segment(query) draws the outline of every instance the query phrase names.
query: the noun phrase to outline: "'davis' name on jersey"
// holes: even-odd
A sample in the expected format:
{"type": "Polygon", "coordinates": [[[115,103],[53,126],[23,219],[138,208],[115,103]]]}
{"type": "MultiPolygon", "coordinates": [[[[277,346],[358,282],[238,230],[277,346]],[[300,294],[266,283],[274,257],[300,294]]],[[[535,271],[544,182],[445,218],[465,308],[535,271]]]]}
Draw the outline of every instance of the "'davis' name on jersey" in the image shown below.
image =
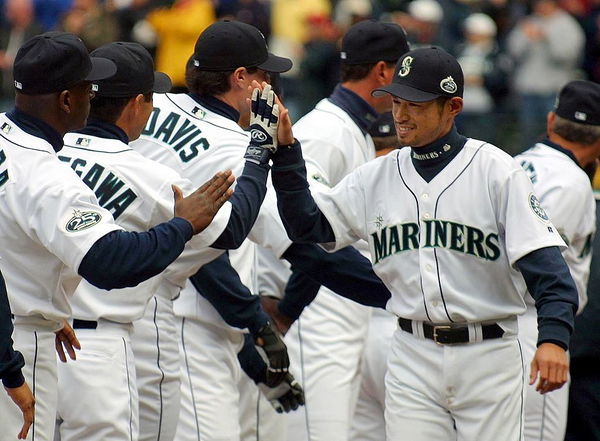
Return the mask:
{"type": "Polygon", "coordinates": [[[88,187],[94,191],[100,205],[101,206],[112,213],[114,219],[116,220],[138,196],[134,191],[127,187],[123,181],[113,173],[106,170],[104,166],[96,163],[88,164],[88,161],[80,158],[75,158],[59,155],[59,159],[64,162],[69,163],[72,169],[80,176],[82,180],[88,187]]]}
{"type": "MultiPolygon", "coordinates": [[[[423,248],[444,248],[475,256],[484,259],[494,261],[500,256],[500,251],[497,233],[486,234],[478,228],[449,221],[433,219],[434,220],[424,220],[424,241],[423,248]]],[[[405,223],[381,228],[380,230],[371,234],[373,239],[372,246],[373,250],[372,254],[375,259],[373,263],[377,263],[391,255],[401,252],[420,248],[420,229],[417,223],[405,223]]]]}
{"type": "Polygon", "coordinates": [[[187,162],[196,157],[199,152],[199,148],[206,151],[209,147],[209,143],[206,138],[202,136],[202,131],[188,119],[177,113],[170,112],[162,122],[158,124],[160,109],[154,108],[142,135],[150,136],[169,145],[178,153],[180,158],[183,162],[187,162]]]}

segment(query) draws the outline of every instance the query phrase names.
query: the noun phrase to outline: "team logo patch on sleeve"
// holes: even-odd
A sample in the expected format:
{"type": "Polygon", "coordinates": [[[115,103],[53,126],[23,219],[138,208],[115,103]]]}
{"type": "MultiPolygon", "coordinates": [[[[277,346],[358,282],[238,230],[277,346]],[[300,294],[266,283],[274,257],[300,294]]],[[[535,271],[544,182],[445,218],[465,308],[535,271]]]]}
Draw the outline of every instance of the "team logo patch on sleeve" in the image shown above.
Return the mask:
{"type": "Polygon", "coordinates": [[[542,207],[537,197],[532,193],[529,196],[529,203],[531,208],[536,215],[540,218],[545,221],[549,221],[549,218],[545,211],[542,207]]]}
{"type": "Polygon", "coordinates": [[[73,217],[69,219],[65,227],[67,231],[72,232],[78,232],[84,230],[93,226],[99,223],[102,217],[98,212],[90,211],[82,212],[78,210],[74,210],[73,217]]]}

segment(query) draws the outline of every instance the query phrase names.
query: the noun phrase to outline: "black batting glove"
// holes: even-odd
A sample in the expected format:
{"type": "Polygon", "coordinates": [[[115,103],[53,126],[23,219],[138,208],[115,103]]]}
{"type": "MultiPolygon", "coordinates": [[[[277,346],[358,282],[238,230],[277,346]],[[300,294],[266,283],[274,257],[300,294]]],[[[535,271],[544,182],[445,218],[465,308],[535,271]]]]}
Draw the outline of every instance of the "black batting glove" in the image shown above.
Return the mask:
{"type": "Polygon", "coordinates": [[[288,373],[284,379],[284,381],[275,387],[271,388],[261,383],[258,384],[259,389],[268,400],[278,413],[287,413],[291,411],[295,411],[299,407],[305,404],[305,399],[303,390],[291,374],[288,373]]]}
{"type": "Polygon", "coordinates": [[[257,333],[253,335],[254,341],[258,351],[263,357],[267,365],[266,380],[265,384],[269,387],[275,387],[285,380],[289,366],[289,360],[286,346],[278,334],[274,330],[271,324],[268,321],[266,325],[259,329],[257,333]]]}

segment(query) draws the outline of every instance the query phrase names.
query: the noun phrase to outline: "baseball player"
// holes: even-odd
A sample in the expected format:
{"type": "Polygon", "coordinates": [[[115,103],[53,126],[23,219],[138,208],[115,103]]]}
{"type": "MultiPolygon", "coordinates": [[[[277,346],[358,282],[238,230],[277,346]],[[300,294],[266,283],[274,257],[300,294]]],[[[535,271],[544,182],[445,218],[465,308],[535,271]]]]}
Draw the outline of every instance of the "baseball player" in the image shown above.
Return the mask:
{"type": "Polygon", "coordinates": [[[308,189],[299,143],[290,148],[280,147],[275,157],[271,175],[286,228],[294,240],[315,241],[332,250],[362,238],[369,242],[374,270],[393,292],[386,309],[398,316],[398,326],[389,352],[385,407],[387,440],[457,439],[462,440],[522,440],[523,397],[526,372],[517,334],[517,315],[524,313],[526,288],[536,300],[539,322],[538,348],[531,364],[530,383],[539,378],[537,390],[544,394],[562,386],[568,378],[567,348],[577,305],[577,290],[559,249],[565,244],[540,205],[525,171],[513,159],[489,143],[462,137],[455,129],[454,120],[462,108],[463,74],[457,60],[439,48],[423,48],[409,52],[399,59],[391,84],[374,90],[375,94],[392,94],[394,119],[400,145],[408,147],[365,164],[348,175],[329,192],[316,194],[316,204],[308,189]]]}
{"type": "Polygon", "coordinates": [[[18,439],[25,439],[33,421],[35,400],[31,391],[24,378],[22,371],[24,364],[24,360],[21,353],[13,350],[13,344],[11,336],[13,329],[10,306],[8,300],[4,279],[0,272],[0,378],[6,391],[9,396],[19,408],[23,415],[23,425],[17,436],[18,439]]]}
{"type": "MultiPolygon", "coordinates": [[[[371,21],[363,21],[352,26],[343,38],[340,56],[342,77],[331,96],[318,103],[315,108],[294,125],[294,134],[303,146],[311,180],[334,186],[357,167],[375,158],[375,149],[368,129],[381,111],[391,108],[390,97],[376,98],[369,95],[372,89],[390,83],[396,60],[409,49],[403,29],[394,24],[371,21]]],[[[289,432],[299,440],[347,441],[360,383],[360,366],[371,310],[335,295],[328,288],[322,288],[314,302],[303,313],[299,322],[285,335],[291,361],[291,369],[295,376],[302,379],[307,405],[300,411],[290,416],[289,432]]],[[[366,243],[356,245],[368,257],[366,243]]]]}
{"type": "MultiPolygon", "coordinates": [[[[600,97],[600,85],[587,81],[572,81],[561,89],[554,110],[547,115],[547,138],[516,157],[530,178],[541,205],[568,246],[562,253],[568,265],[579,295],[579,313],[587,303],[587,286],[590,270],[592,243],[596,228],[596,206],[588,176],[583,169],[594,163],[600,154],[600,116],[598,104],[600,97]]],[[[532,385],[526,389],[525,426],[525,440],[564,440],[566,427],[568,400],[568,388],[562,388],[549,394],[539,395],[532,385]]],[[[538,334],[534,299],[526,297],[527,312],[519,318],[519,335],[525,359],[528,365],[534,356],[538,334]]]]}
{"type": "MultiPolygon", "coordinates": [[[[191,241],[181,257],[166,270],[163,277],[155,277],[133,288],[103,293],[83,281],[78,289],[73,304],[74,326],[88,349],[82,352],[77,362],[59,366],[59,386],[63,386],[59,400],[60,432],[62,441],[70,439],[137,439],[138,427],[136,373],[138,365],[157,364],[157,358],[145,361],[131,346],[130,334],[132,322],[142,317],[150,300],[152,313],[156,317],[158,308],[169,310],[171,302],[170,282],[179,277],[179,285],[204,262],[213,260],[218,250],[207,250],[207,246],[219,238],[226,227],[227,217],[221,217],[191,241]],[[82,412],[76,396],[97,404],[82,412]],[[90,385],[88,378],[104,371],[102,378],[90,385]],[[176,267],[183,267],[184,276],[176,275],[176,267]]],[[[92,102],[90,120],[85,129],[65,135],[65,146],[59,155],[97,194],[101,205],[111,211],[118,224],[131,230],[142,229],[168,218],[173,202],[171,186],[175,185],[184,191],[192,185],[189,181],[181,179],[173,170],[145,158],[128,147],[128,142],[137,138],[144,127],[152,109],[152,92],[166,92],[172,87],[167,75],[153,72],[152,60],[148,52],[138,44],[118,42],[106,45],[94,51],[91,55],[110,59],[117,67],[117,73],[108,79],[100,81],[95,85],[97,95],[92,102]]],[[[173,371],[169,366],[179,367],[176,335],[167,331],[175,327],[174,320],[166,315],[161,322],[151,321],[151,327],[159,328],[157,337],[146,339],[152,342],[159,337],[165,352],[170,350],[175,354],[170,365],[164,354],[158,358],[159,366],[167,375],[173,371]]],[[[157,411],[147,419],[159,420],[157,430],[151,435],[156,439],[168,439],[169,423],[174,430],[177,413],[171,418],[166,418],[161,427],[162,413],[157,411]]],[[[178,394],[179,382],[175,382],[175,391],[170,390],[167,376],[163,390],[166,414],[178,409],[178,394]],[[168,401],[172,395],[176,401],[168,401]]],[[[264,329],[252,332],[259,338],[268,338],[264,329]]],[[[242,193],[246,177],[242,174],[237,194],[242,193]]],[[[230,203],[235,213],[238,203],[235,196],[230,203]]],[[[256,216],[250,215],[238,222],[251,222],[256,216]]],[[[279,340],[281,351],[285,355],[285,346],[279,340]]],[[[141,406],[152,407],[146,404],[142,395],[141,406]]],[[[265,347],[266,352],[272,355],[272,348],[265,347]]]]}
{"type": "MultiPolygon", "coordinates": [[[[54,435],[57,390],[55,345],[61,359],[65,360],[64,348],[74,360],[74,348],[79,346],[73,330],[65,321],[71,314],[69,300],[82,277],[97,286],[106,289],[134,286],[159,273],[181,253],[186,242],[195,234],[203,231],[232,193],[228,189],[233,179],[229,173],[220,174],[204,187],[184,199],[179,191],[175,197],[175,217],[142,233],[126,232],[113,222],[111,212],[99,206],[96,196],[56,154],[63,146],[62,136],[68,131],[83,127],[88,116],[92,82],[115,74],[115,65],[110,60],[90,57],[81,40],[72,34],[52,32],[33,37],[18,50],[14,65],[16,96],[14,110],[0,116],[0,149],[3,160],[0,166],[0,220],[1,264],[14,316],[14,346],[23,354],[25,361],[24,375],[36,397],[36,416],[27,439],[52,440],[54,435]]],[[[0,426],[8,432],[17,432],[22,417],[7,396],[0,398],[0,426]]]]}
{"type": "MultiPolygon", "coordinates": [[[[202,33],[196,45],[196,52],[188,64],[188,83],[191,94],[168,94],[155,97],[155,108],[140,139],[131,145],[146,156],[168,165],[192,180],[198,180],[211,169],[229,164],[236,170],[241,166],[244,152],[241,146],[248,143],[249,134],[240,127],[238,120],[247,120],[248,85],[255,80],[268,79],[269,72],[289,69],[290,61],[269,54],[263,37],[256,28],[242,23],[224,21],[214,24],[202,33]]],[[[237,381],[242,375],[236,356],[243,344],[243,334],[238,330],[232,330],[209,303],[190,289],[185,289],[175,303],[175,312],[183,317],[181,337],[182,352],[183,400],[177,439],[240,439],[240,430],[237,381]],[[215,388],[217,376],[222,379],[219,389],[215,388]]],[[[279,218],[274,199],[267,194],[256,223],[249,236],[251,240],[270,248],[278,256],[293,260],[306,271],[321,272],[318,247],[297,246],[291,243],[279,218]]],[[[252,271],[242,271],[234,264],[244,281],[253,289],[252,271]]],[[[216,248],[229,248],[223,244],[214,243],[216,248]]],[[[268,161],[268,157],[257,157],[257,161],[268,161]]],[[[253,262],[243,262],[243,266],[252,267],[253,262]]],[[[274,439],[283,439],[279,433],[273,435],[274,439]]],[[[263,430],[261,437],[269,437],[263,430]]]]}

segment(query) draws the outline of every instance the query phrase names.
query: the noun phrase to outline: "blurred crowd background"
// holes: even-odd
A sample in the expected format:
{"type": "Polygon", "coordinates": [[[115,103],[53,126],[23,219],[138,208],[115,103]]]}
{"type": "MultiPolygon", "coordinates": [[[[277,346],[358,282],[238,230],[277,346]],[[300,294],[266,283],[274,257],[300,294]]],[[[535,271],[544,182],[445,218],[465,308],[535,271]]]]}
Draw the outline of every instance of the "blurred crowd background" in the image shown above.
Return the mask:
{"type": "Polygon", "coordinates": [[[399,23],[406,31],[412,48],[424,45],[439,45],[459,58],[465,74],[465,109],[459,121],[460,129],[465,135],[490,141],[512,154],[522,151],[544,134],[546,113],[552,108],[557,91],[569,80],[580,78],[600,82],[600,0],[0,0],[0,112],[11,107],[14,94],[11,72],[13,59],[21,44],[35,34],[50,30],[65,30],[79,35],[90,50],[115,40],[137,41],[149,49],[155,58],[157,70],[167,72],[178,90],[184,89],[184,65],[193,51],[195,40],[204,28],[216,20],[231,19],[246,22],[259,28],[268,40],[271,52],[294,59],[294,68],[282,77],[286,102],[295,120],[307,112],[322,98],[329,94],[338,80],[339,42],[346,29],[357,21],[370,18],[399,23]]]}

